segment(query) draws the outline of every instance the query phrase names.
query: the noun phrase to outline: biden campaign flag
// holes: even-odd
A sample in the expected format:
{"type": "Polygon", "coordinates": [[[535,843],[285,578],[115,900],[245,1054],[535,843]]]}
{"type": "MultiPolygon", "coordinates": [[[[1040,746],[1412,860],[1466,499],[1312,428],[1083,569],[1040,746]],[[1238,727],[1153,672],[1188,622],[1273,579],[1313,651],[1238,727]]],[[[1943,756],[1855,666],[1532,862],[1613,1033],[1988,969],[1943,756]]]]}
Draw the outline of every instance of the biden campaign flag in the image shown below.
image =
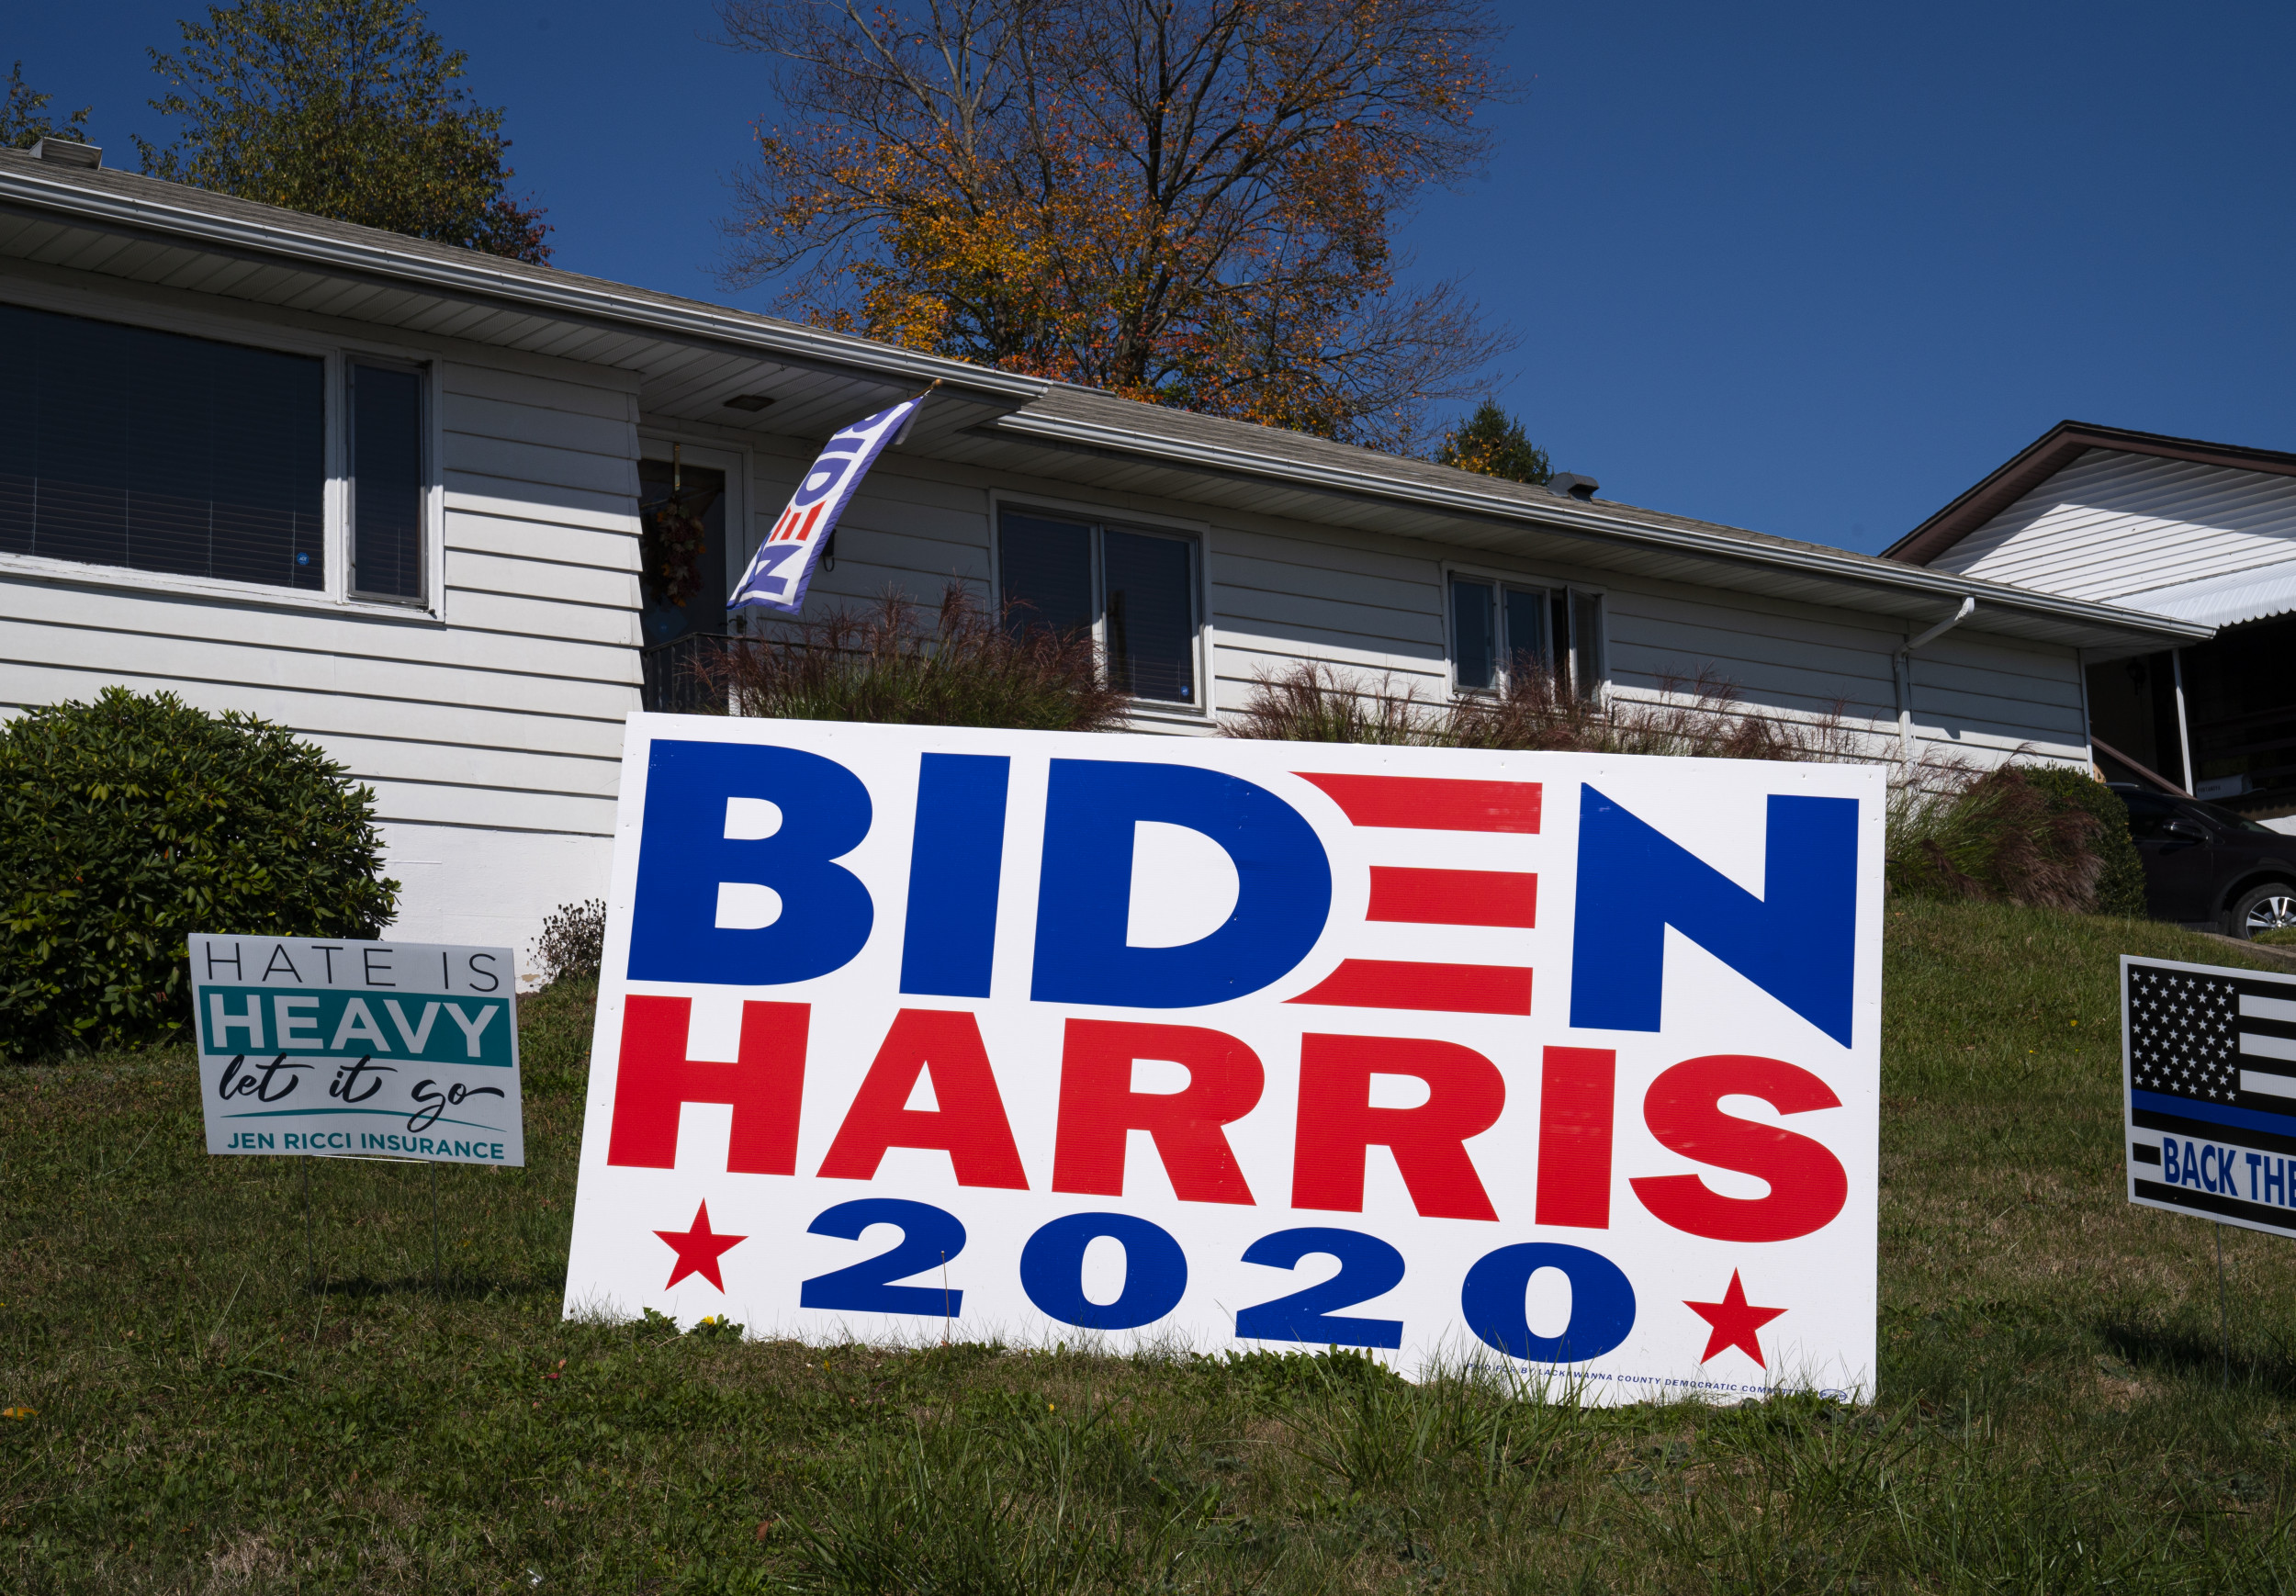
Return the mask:
{"type": "Polygon", "coordinates": [[[1597,1402],[1807,1388],[1863,1399],[1874,1394],[1883,775],[1877,768],[645,715],[630,720],[565,1310],[570,1315],[730,1317],[754,1335],[1231,1350],[1361,1349],[1409,1373],[1479,1358],[1597,1402]]]}
{"type": "Polygon", "coordinates": [[[814,567],[850,498],[882,451],[900,437],[925,400],[922,395],[856,421],[834,434],[810,466],[726,601],[728,612],[752,608],[789,616],[800,613],[814,567]]]}

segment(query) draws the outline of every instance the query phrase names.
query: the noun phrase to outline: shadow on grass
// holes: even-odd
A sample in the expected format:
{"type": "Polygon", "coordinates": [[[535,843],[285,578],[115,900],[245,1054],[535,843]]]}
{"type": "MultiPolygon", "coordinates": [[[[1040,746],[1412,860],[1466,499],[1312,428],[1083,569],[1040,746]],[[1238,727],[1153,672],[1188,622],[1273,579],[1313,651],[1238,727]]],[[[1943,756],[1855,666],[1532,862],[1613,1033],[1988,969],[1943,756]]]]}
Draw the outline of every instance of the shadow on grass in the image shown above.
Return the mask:
{"type": "MultiPolygon", "coordinates": [[[[2212,1327],[2207,1332],[2189,1328],[2138,1323],[2125,1320],[2099,1322],[2092,1327],[2108,1348],[2131,1366],[2162,1374],[2215,1381],[2223,1378],[2226,1364],[2226,1344],[2212,1327]]],[[[2232,1380],[2242,1387],[2284,1397],[2296,1395],[2296,1348],[2276,1335],[2262,1348],[2235,1332],[2230,1350],[2229,1366],[2232,1380]]]]}

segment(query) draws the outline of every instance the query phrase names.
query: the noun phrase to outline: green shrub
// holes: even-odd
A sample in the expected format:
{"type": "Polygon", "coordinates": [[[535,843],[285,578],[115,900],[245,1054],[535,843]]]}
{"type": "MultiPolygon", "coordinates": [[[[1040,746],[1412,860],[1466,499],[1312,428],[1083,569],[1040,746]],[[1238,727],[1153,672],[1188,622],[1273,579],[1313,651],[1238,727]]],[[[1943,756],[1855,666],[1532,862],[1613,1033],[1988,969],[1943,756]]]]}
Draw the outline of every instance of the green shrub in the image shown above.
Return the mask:
{"type": "Polygon", "coordinates": [[[2127,806],[2111,789],[2087,773],[2068,767],[2024,768],[2024,779],[2058,806],[2069,806],[2094,816],[2099,825],[2088,844],[2100,860],[2101,870],[2095,887],[2095,913],[2139,919],[2146,916],[2145,877],[2130,829],[2127,806]]]}
{"type": "Polygon", "coordinates": [[[2078,772],[2009,764],[1986,770],[1963,769],[1930,774],[1927,784],[1907,782],[1893,791],[1887,840],[1887,882],[1892,894],[1916,897],[2006,902],[2077,913],[2143,914],[2143,883],[2128,833],[2125,809],[2109,790],[2078,772]],[[2128,869],[2137,868],[2132,905],[2128,869]]]}
{"type": "Polygon", "coordinates": [[[75,1048],[130,1048],[176,1039],[188,1017],[186,934],[198,931],[355,938],[374,936],[394,915],[398,882],[378,879],[381,853],[370,790],[355,786],[323,752],[280,728],[241,714],[208,715],[166,692],[148,697],[113,687],[95,700],[35,709],[0,728],[0,1055],[38,1056],[75,1048]]]}

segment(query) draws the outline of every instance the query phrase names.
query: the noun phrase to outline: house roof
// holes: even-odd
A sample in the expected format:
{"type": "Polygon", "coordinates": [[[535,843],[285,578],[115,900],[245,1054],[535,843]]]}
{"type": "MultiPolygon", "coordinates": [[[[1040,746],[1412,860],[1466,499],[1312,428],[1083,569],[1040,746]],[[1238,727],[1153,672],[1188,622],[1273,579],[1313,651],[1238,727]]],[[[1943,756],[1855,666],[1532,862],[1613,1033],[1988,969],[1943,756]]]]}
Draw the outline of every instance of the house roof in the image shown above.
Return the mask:
{"type": "Polygon", "coordinates": [[[1925,567],[2028,493],[2090,450],[2100,449],[2296,478],[2296,454],[2180,438],[2068,420],[2061,422],[1884,552],[1883,558],[1925,567]]]}
{"type": "Polygon", "coordinates": [[[1426,539],[1460,548],[1579,564],[1874,613],[1926,627],[1977,599],[1969,629],[2112,652],[2160,647],[2209,635],[2206,624],[2025,590],[1604,500],[1589,500],[1279,430],[1127,400],[1097,391],[997,371],[774,318],[315,217],[123,172],[68,167],[18,152],[0,151],[0,257],[618,367],[636,376],[642,414],[817,438],[851,419],[856,409],[938,378],[943,387],[905,447],[937,457],[1426,539]],[[736,420],[724,399],[754,390],[776,399],[771,409],[736,420]]]}

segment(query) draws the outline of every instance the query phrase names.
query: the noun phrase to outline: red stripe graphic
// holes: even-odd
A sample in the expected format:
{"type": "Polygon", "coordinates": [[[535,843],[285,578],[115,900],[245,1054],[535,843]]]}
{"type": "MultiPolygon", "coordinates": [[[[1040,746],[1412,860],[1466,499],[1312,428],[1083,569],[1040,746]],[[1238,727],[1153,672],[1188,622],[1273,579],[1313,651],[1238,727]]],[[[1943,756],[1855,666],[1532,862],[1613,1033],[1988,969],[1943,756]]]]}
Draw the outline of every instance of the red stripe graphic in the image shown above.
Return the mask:
{"type": "Polygon", "coordinates": [[[1329,794],[1356,826],[1413,829],[1536,834],[1540,830],[1541,783],[1295,772],[1329,794]]]}
{"type": "Polygon", "coordinates": [[[1536,873],[1374,866],[1370,868],[1370,888],[1367,920],[1421,924],[1530,928],[1536,925],[1536,873]]]}
{"type": "Polygon", "coordinates": [[[1295,1003],[1339,1006],[1527,1016],[1531,1011],[1531,968],[1348,959],[1314,988],[1288,1001],[1295,1003]]]}

